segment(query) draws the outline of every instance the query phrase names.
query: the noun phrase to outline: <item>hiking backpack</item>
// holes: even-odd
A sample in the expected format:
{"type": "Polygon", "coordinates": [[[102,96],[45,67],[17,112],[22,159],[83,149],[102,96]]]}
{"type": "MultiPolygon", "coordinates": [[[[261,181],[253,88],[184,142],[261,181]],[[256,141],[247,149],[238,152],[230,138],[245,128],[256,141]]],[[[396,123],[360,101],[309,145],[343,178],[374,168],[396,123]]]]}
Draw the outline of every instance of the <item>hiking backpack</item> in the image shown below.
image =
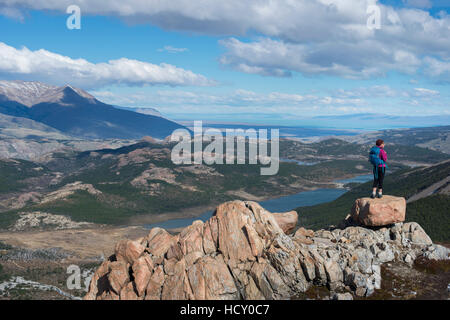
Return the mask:
{"type": "Polygon", "coordinates": [[[373,166],[377,167],[380,165],[384,163],[384,161],[379,157],[380,153],[380,148],[376,146],[375,146],[371,148],[369,155],[369,161],[373,166]]]}

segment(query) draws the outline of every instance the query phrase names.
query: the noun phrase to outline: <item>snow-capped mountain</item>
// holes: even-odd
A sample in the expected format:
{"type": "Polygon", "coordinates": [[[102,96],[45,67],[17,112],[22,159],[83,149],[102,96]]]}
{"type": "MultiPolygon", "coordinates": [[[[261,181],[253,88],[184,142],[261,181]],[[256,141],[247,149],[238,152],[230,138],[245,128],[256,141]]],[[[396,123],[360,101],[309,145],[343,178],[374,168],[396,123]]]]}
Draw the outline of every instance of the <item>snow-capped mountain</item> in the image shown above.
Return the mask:
{"type": "Polygon", "coordinates": [[[34,105],[45,102],[60,102],[64,97],[64,90],[69,89],[74,91],[83,98],[95,100],[93,96],[83,90],[67,85],[60,87],[54,86],[39,82],[31,81],[10,81],[0,80],[0,96],[2,96],[8,100],[17,102],[26,106],[31,107],[34,105]]]}
{"type": "Polygon", "coordinates": [[[88,93],[82,90],[69,85],[58,87],[38,82],[12,81],[0,81],[0,113],[16,117],[28,118],[45,124],[62,132],[76,137],[89,138],[139,139],[146,136],[163,139],[169,135],[176,129],[184,127],[174,122],[159,116],[139,113],[103,103],[88,93]]]}

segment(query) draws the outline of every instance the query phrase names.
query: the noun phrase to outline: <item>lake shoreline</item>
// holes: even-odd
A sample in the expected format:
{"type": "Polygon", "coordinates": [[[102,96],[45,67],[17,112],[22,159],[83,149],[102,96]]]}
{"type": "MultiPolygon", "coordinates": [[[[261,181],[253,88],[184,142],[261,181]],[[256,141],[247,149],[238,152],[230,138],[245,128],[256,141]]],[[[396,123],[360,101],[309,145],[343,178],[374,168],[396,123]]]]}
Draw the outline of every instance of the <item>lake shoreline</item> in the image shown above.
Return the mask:
{"type": "MultiPolygon", "coordinates": [[[[341,196],[347,191],[344,187],[345,183],[357,181],[361,182],[371,180],[371,175],[366,174],[362,175],[346,175],[330,182],[325,182],[323,187],[307,188],[302,188],[300,191],[286,194],[275,197],[265,196],[257,196],[253,199],[246,197],[246,199],[239,198],[234,200],[251,201],[259,202],[266,210],[273,212],[286,212],[305,205],[294,205],[284,210],[274,210],[273,202],[281,201],[287,198],[294,197],[301,197],[307,194],[314,197],[315,193],[321,192],[327,197],[324,201],[320,201],[307,205],[314,205],[331,201],[341,196]],[[335,187],[330,187],[332,185],[335,187]]],[[[220,203],[215,204],[217,205],[212,205],[190,208],[180,211],[168,213],[156,216],[144,216],[136,217],[133,222],[138,223],[145,228],[150,229],[154,227],[161,227],[175,233],[196,220],[205,220],[220,203]],[[191,222],[183,226],[172,227],[167,227],[168,224],[184,224],[183,221],[189,221],[191,222]]]]}

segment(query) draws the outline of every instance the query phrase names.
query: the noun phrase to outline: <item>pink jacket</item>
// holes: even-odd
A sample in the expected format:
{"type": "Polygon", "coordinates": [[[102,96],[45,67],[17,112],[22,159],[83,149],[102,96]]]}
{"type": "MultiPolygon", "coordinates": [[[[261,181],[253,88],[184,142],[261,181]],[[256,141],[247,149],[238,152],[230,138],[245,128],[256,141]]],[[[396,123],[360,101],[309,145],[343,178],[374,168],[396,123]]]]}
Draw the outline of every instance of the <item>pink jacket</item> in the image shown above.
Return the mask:
{"type": "MultiPolygon", "coordinates": [[[[387,154],[383,148],[380,148],[380,152],[379,155],[380,159],[381,159],[385,162],[387,162],[387,154]]],[[[386,165],[384,164],[380,164],[379,167],[386,167],[386,165]]]]}

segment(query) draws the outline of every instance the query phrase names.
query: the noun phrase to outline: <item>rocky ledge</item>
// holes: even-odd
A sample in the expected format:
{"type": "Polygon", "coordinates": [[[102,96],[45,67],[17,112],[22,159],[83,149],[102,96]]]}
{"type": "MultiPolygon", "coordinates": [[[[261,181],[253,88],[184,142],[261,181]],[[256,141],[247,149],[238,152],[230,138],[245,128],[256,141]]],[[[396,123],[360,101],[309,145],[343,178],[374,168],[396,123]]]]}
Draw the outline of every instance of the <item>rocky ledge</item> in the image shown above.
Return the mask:
{"type": "MultiPolygon", "coordinates": [[[[350,216],[337,228],[314,231],[301,228],[289,236],[283,231],[289,231],[297,217],[295,213],[272,214],[253,201],[231,201],[218,206],[213,217],[206,222],[196,221],[177,235],[172,235],[163,229],[153,228],[146,237],[135,241],[123,240],[117,243],[114,255],[102,263],[94,275],[85,299],[137,299],[142,300],[165,299],[289,299],[306,291],[312,286],[327,286],[335,299],[350,299],[356,296],[369,296],[380,287],[381,279],[380,265],[392,261],[401,261],[411,266],[416,258],[421,257],[428,259],[448,259],[450,250],[432,242],[421,226],[413,222],[407,223],[397,222],[399,214],[392,214],[392,207],[402,210],[400,200],[386,198],[372,200],[372,209],[367,207],[367,201],[357,200],[350,216]],[[377,210],[384,215],[384,223],[390,225],[373,227],[363,225],[365,219],[357,220],[356,207],[363,217],[372,216],[377,210]],[[390,224],[389,216],[395,220],[396,224],[390,224]]],[[[381,220],[371,219],[379,225],[381,220]]]]}

